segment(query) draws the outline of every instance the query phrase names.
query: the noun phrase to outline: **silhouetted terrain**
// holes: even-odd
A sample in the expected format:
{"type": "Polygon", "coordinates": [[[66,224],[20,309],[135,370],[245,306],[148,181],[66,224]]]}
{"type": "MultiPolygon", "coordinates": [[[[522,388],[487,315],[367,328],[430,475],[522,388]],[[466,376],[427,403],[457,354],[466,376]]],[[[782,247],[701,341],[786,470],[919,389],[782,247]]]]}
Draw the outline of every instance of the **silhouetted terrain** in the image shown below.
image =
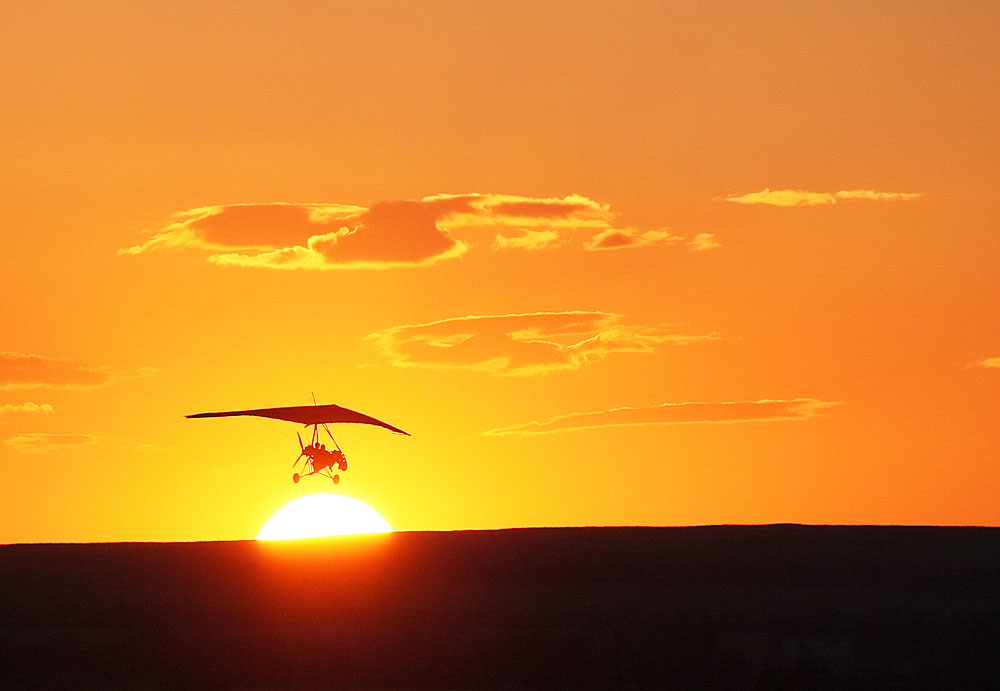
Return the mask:
{"type": "Polygon", "coordinates": [[[0,546],[0,687],[439,687],[764,688],[810,689],[1000,688],[1000,528],[823,527],[780,525],[685,528],[581,528],[405,533],[374,537],[334,538],[302,545],[246,542],[0,546]]]}

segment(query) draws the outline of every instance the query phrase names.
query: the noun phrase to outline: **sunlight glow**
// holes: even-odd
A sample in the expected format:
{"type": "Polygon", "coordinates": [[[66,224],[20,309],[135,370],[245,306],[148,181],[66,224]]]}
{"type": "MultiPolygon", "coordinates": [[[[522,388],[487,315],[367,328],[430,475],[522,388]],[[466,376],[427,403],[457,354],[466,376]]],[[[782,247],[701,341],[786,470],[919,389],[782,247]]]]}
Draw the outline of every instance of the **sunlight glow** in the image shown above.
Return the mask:
{"type": "Polygon", "coordinates": [[[257,540],[283,540],[341,535],[392,532],[392,527],[381,515],[365,503],[347,496],[322,493],[303,497],[293,500],[280,509],[270,518],[257,535],[257,540]]]}

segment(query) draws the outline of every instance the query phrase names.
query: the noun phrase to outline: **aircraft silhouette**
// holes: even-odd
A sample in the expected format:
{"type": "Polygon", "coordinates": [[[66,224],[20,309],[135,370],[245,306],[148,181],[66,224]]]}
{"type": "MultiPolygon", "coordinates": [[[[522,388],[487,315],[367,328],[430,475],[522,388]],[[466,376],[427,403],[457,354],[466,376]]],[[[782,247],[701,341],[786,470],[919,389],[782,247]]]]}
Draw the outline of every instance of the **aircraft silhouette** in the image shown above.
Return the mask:
{"type": "Polygon", "coordinates": [[[310,445],[304,445],[301,436],[297,431],[300,453],[293,463],[293,470],[303,458],[303,473],[295,472],[291,478],[297,484],[302,478],[317,474],[327,477],[337,484],[341,481],[338,472],[344,472],[349,468],[346,456],[330,431],[328,424],[344,423],[369,424],[387,429],[395,433],[410,436],[407,432],[368,415],[333,404],[314,405],[199,413],[185,416],[189,418],[198,418],[244,416],[257,416],[298,423],[312,427],[310,445]],[[334,447],[329,449],[320,440],[319,427],[325,430],[334,447]]]}

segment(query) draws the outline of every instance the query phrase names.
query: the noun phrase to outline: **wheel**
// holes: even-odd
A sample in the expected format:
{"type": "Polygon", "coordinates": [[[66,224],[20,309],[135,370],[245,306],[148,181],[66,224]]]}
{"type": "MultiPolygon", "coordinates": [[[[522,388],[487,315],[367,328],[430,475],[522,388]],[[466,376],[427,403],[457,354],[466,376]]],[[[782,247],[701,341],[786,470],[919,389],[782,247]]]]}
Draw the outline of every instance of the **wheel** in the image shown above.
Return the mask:
{"type": "Polygon", "coordinates": [[[333,478],[334,485],[339,484],[340,478],[340,476],[338,475],[334,475],[333,478]]]}
{"type": "Polygon", "coordinates": [[[298,483],[300,479],[300,475],[298,473],[294,473],[292,477],[293,483],[298,483]]]}

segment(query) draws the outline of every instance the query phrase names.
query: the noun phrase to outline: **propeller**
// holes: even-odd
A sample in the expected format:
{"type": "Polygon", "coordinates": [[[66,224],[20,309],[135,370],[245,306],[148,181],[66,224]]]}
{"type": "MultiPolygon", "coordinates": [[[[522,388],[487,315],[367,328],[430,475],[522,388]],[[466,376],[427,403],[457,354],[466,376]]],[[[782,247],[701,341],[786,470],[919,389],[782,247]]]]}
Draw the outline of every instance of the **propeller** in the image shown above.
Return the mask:
{"type": "Polygon", "coordinates": [[[293,462],[293,470],[298,463],[305,455],[305,448],[301,439],[301,435],[297,432],[297,436],[300,447],[300,453],[298,457],[293,462]]]}

